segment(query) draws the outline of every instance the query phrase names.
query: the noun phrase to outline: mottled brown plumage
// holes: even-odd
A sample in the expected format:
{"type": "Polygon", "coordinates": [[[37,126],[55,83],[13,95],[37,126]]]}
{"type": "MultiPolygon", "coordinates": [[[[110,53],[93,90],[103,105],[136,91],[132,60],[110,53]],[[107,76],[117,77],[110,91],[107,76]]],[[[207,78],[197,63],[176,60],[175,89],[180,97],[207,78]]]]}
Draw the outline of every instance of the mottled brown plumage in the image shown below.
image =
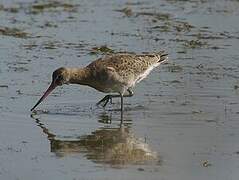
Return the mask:
{"type": "Polygon", "coordinates": [[[149,74],[151,70],[167,59],[167,54],[160,52],[161,53],[137,55],[135,54],[121,53],[112,55],[108,55],[99,59],[94,61],[87,66],[83,68],[67,68],[63,67],[58,69],[53,72],[52,78],[52,82],[49,88],[37,103],[31,110],[32,110],[52,91],[55,87],[60,86],[64,84],[74,84],[87,85],[99,91],[106,93],[119,93],[119,95],[108,95],[103,98],[98,104],[104,103],[103,106],[105,106],[112,98],[117,97],[121,97],[121,110],[123,110],[123,97],[128,97],[133,95],[132,88],[149,74]],[[126,91],[128,92],[126,95],[126,91]]]}

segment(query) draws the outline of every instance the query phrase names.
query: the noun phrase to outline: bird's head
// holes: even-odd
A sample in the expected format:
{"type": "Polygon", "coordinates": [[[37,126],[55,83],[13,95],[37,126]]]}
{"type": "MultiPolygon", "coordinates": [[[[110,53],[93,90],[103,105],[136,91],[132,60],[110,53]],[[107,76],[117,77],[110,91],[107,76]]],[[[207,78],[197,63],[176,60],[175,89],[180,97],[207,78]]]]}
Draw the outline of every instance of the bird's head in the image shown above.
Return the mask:
{"type": "Polygon", "coordinates": [[[54,86],[57,87],[55,86],[60,86],[64,84],[68,84],[69,82],[69,73],[67,69],[68,68],[62,67],[57,69],[53,72],[52,77],[52,84],[56,85],[54,86]]]}
{"type": "Polygon", "coordinates": [[[62,67],[57,69],[53,72],[52,77],[52,81],[50,85],[46,91],[36,104],[31,110],[32,112],[48,95],[58,86],[62,86],[64,84],[68,84],[69,82],[69,73],[67,69],[67,68],[62,67]]]}

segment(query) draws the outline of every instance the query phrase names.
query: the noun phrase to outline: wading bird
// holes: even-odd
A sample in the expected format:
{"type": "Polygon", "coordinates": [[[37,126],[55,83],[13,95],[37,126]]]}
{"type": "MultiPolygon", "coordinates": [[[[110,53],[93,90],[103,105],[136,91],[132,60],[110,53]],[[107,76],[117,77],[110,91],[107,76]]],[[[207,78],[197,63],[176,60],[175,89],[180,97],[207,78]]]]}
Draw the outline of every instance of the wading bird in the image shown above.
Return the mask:
{"type": "Polygon", "coordinates": [[[73,84],[86,85],[96,89],[101,92],[108,93],[118,93],[116,94],[108,94],[97,103],[97,106],[101,104],[104,108],[112,98],[121,97],[121,112],[123,112],[123,97],[129,97],[133,96],[132,88],[149,74],[151,70],[158,66],[167,59],[167,54],[163,52],[158,53],[150,54],[144,54],[140,55],[125,53],[120,53],[112,55],[108,55],[94,61],[87,66],[82,68],[72,68],[62,67],[54,71],[52,75],[52,81],[49,87],[33,108],[30,110],[32,111],[58,86],[65,84],[73,84]]]}

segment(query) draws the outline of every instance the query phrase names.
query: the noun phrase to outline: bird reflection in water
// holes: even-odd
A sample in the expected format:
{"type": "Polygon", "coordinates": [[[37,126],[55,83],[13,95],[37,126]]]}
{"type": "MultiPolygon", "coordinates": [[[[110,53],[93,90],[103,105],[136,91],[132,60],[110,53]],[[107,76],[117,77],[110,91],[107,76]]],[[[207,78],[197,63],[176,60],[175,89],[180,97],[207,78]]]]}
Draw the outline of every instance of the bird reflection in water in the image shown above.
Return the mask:
{"type": "MultiPolygon", "coordinates": [[[[51,133],[39,119],[33,117],[38,125],[47,136],[50,142],[51,152],[55,153],[59,157],[63,157],[69,155],[76,154],[80,153],[85,155],[86,158],[94,162],[106,165],[110,165],[111,167],[120,168],[124,167],[126,165],[156,164],[159,165],[160,162],[158,154],[150,149],[149,145],[144,140],[135,137],[131,131],[130,126],[127,121],[123,121],[118,127],[112,127],[112,124],[105,127],[102,127],[94,131],[90,134],[81,136],[76,139],[72,140],[72,138],[62,140],[57,138],[55,134],[51,133]]],[[[99,115],[99,122],[111,124],[111,117],[106,114],[99,115]]]]}

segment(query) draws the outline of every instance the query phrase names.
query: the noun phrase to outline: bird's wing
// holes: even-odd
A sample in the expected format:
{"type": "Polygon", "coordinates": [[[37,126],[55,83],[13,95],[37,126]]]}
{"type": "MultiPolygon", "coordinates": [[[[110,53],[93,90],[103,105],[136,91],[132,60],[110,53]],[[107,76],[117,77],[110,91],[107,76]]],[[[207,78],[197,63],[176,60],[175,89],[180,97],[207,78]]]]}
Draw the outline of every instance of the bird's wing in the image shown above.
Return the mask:
{"type": "Polygon", "coordinates": [[[117,81],[123,83],[128,85],[126,86],[131,86],[131,85],[134,81],[138,79],[138,75],[139,76],[145,72],[151,67],[155,67],[165,59],[160,57],[166,56],[165,55],[165,53],[161,52],[153,54],[144,54],[140,55],[130,54],[124,53],[126,54],[120,54],[108,55],[97,60],[88,65],[97,72],[102,71],[97,75],[101,76],[101,78],[105,80],[109,78],[113,81],[117,81]]]}
{"type": "Polygon", "coordinates": [[[113,66],[112,66],[109,64],[100,62],[103,60],[97,60],[86,66],[90,69],[94,80],[103,84],[106,83],[110,84],[112,83],[116,83],[125,84],[125,79],[122,78],[113,66]]]}

